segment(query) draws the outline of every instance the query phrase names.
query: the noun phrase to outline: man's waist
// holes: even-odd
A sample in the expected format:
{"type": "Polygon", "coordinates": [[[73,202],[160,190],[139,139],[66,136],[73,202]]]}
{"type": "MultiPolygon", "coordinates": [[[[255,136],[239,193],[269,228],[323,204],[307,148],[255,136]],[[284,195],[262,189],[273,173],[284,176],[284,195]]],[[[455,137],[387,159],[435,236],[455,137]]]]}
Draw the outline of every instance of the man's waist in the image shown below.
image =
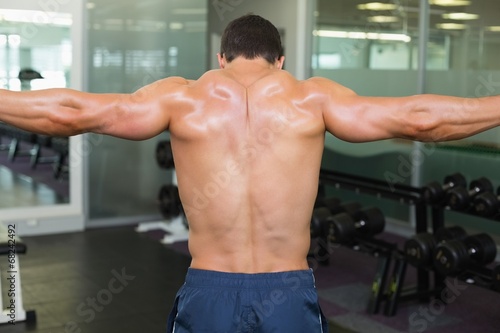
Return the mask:
{"type": "Polygon", "coordinates": [[[198,269],[194,268],[189,268],[186,278],[186,287],[234,288],[241,289],[285,289],[314,288],[314,277],[311,269],[278,272],[258,273],[237,273],[198,269]]]}

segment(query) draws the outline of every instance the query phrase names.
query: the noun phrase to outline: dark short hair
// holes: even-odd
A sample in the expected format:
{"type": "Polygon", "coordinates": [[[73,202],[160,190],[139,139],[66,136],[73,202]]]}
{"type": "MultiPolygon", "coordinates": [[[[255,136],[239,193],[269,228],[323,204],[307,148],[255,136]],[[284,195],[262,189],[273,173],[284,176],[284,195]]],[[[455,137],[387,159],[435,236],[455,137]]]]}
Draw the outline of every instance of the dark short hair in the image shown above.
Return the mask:
{"type": "Polygon", "coordinates": [[[254,59],[260,57],[265,59],[272,64],[276,62],[283,54],[283,48],[279,31],[271,22],[257,15],[248,14],[230,22],[226,28],[222,36],[220,54],[229,62],[240,56],[249,59],[254,59]]]}

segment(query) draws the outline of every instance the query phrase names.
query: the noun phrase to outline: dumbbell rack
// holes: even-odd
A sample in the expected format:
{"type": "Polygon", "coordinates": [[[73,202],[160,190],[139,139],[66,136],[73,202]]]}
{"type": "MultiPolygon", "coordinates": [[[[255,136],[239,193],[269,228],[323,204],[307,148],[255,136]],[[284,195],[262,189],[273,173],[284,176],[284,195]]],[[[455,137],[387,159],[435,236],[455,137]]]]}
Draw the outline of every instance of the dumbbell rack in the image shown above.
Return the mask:
{"type": "MultiPolygon", "coordinates": [[[[386,302],[384,312],[386,316],[395,316],[399,302],[417,299],[423,302],[428,302],[431,296],[437,296],[446,288],[445,281],[446,277],[433,270],[422,268],[417,268],[417,285],[413,288],[403,290],[407,264],[404,253],[390,244],[377,240],[368,238],[364,239],[357,237],[356,242],[364,245],[366,251],[379,254],[379,262],[373,283],[372,294],[368,306],[368,312],[373,314],[378,313],[382,302],[386,302]],[[390,284],[385,286],[386,279],[391,261],[394,261],[390,284]],[[431,288],[431,274],[434,278],[434,284],[431,288]]],[[[428,210],[431,210],[432,229],[433,233],[444,227],[446,207],[440,206],[429,206],[423,199],[421,189],[406,185],[398,184],[389,184],[383,181],[322,169],[320,173],[320,184],[329,185],[339,189],[349,190],[361,194],[366,194],[396,201],[400,203],[415,207],[415,234],[423,233],[428,231],[428,210]]],[[[493,270],[477,265],[473,265],[457,277],[464,281],[473,279],[477,286],[498,291],[498,281],[496,289],[490,281],[493,275],[493,270]]],[[[465,214],[474,215],[469,212],[461,212],[465,214]]]]}
{"type": "MultiPolygon", "coordinates": [[[[406,271],[406,261],[402,253],[394,244],[371,238],[356,237],[355,241],[362,250],[376,255],[378,261],[367,311],[372,314],[378,313],[384,301],[386,302],[384,313],[388,315],[394,315],[401,297],[402,289],[406,271]],[[390,285],[386,286],[387,279],[392,262],[394,262],[390,285]]],[[[365,194],[385,199],[396,201],[401,204],[415,207],[414,211],[416,223],[416,233],[427,231],[428,224],[427,215],[427,206],[422,198],[420,189],[402,184],[389,184],[384,181],[333,171],[321,169],[319,178],[322,185],[328,185],[338,189],[349,190],[359,194],[365,194]]],[[[417,290],[409,296],[404,297],[422,298],[429,288],[430,284],[430,272],[420,268],[417,273],[417,290]]]]}
{"type": "MultiPolygon", "coordinates": [[[[483,266],[474,264],[471,264],[466,270],[455,276],[457,278],[468,283],[484,288],[494,290],[492,278],[493,276],[493,270],[483,266]]],[[[443,206],[431,206],[432,211],[433,229],[434,232],[445,226],[445,212],[450,211],[476,217],[480,217],[486,219],[499,221],[497,217],[490,218],[482,216],[479,216],[469,211],[462,211],[452,210],[443,206]]],[[[444,283],[446,276],[440,276],[436,271],[436,280],[440,283],[436,285],[442,289],[445,288],[444,283]]]]}

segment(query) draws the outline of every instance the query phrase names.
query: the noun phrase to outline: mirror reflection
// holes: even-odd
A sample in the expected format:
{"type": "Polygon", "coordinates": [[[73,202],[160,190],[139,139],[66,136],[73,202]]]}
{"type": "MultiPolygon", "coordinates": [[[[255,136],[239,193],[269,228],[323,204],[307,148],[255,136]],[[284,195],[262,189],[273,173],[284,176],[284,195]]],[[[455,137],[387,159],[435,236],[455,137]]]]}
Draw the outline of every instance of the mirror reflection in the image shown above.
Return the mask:
{"type": "MultiPolygon", "coordinates": [[[[69,87],[72,56],[72,47],[70,35],[72,20],[70,14],[22,10],[0,9],[0,88],[17,91],[36,90],[48,88],[69,87]]],[[[0,122],[0,208],[27,207],[69,203],[69,172],[68,161],[69,139],[39,135],[20,130],[0,122]]]]}

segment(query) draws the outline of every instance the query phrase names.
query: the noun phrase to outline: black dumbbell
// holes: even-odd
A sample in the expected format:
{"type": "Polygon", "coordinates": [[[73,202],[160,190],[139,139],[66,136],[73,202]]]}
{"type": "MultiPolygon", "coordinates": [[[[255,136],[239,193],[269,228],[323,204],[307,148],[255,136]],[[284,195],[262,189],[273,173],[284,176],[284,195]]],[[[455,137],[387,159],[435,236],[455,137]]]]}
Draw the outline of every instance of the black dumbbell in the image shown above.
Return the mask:
{"type": "Polygon", "coordinates": [[[479,195],[474,199],[473,204],[475,213],[481,216],[486,217],[492,217],[498,215],[500,212],[500,186],[497,190],[497,196],[492,192],[485,192],[479,195]]]}
{"type": "Polygon", "coordinates": [[[385,227],[385,218],[381,210],[375,207],[359,210],[353,214],[341,213],[334,215],[329,223],[328,234],[328,240],[333,243],[343,244],[347,244],[351,242],[356,234],[364,236],[373,236],[382,232],[385,227]]]}
{"type": "Polygon", "coordinates": [[[456,174],[449,175],[444,178],[443,184],[441,184],[436,181],[430,183],[423,187],[422,192],[423,197],[426,203],[433,204],[437,203],[442,202],[445,197],[447,192],[456,187],[466,187],[467,185],[466,178],[460,173],[454,173],[456,174]]]}
{"type": "Polygon", "coordinates": [[[493,269],[492,274],[492,289],[500,292],[500,266],[497,266],[493,269]]]}
{"type": "Polygon", "coordinates": [[[429,233],[420,233],[414,236],[405,242],[404,251],[407,262],[416,267],[428,267],[432,266],[432,261],[434,250],[439,243],[455,239],[462,239],[466,237],[466,232],[462,227],[454,226],[453,227],[441,228],[433,235],[429,233]]]}
{"type": "Polygon", "coordinates": [[[433,263],[436,270],[443,275],[448,275],[458,273],[465,270],[473,263],[479,265],[486,265],[494,261],[496,257],[497,251],[496,242],[487,234],[484,233],[467,237],[462,240],[451,240],[438,245],[435,250],[433,263]]]}
{"type": "Polygon", "coordinates": [[[313,238],[318,237],[322,235],[326,235],[329,218],[334,215],[345,212],[349,214],[353,214],[358,211],[361,210],[362,206],[359,202],[352,202],[342,203],[341,200],[335,197],[325,197],[327,198],[322,198],[316,201],[315,206],[316,207],[313,212],[311,220],[311,237],[313,238]]]}
{"type": "Polygon", "coordinates": [[[447,204],[451,209],[456,210],[466,210],[472,202],[475,197],[480,194],[486,192],[493,192],[493,186],[490,180],[484,177],[482,177],[471,182],[469,186],[469,190],[462,186],[456,187],[449,191],[447,195],[447,204]]]}
{"type": "Polygon", "coordinates": [[[179,194],[178,187],[174,185],[171,184],[162,186],[159,192],[158,197],[160,212],[164,218],[169,219],[179,216],[183,213],[183,209],[179,194]]]}
{"type": "Polygon", "coordinates": [[[159,166],[163,169],[170,169],[175,167],[174,162],[173,154],[170,141],[161,141],[157,144],[156,151],[156,160],[159,166]]]}
{"type": "Polygon", "coordinates": [[[358,202],[346,202],[342,203],[342,201],[335,197],[326,197],[316,201],[315,208],[324,207],[330,211],[333,216],[339,213],[344,213],[353,214],[358,211],[362,209],[362,205],[358,202]]]}
{"type": "Polygon", "coordinates": [[[311,238],[321,237],[319,236],[325,235],[326,227],[328,220],[331,216],[329,209],[325,207],[319,207],[314,209],[311,220],[310,229],[311,238]]]}

